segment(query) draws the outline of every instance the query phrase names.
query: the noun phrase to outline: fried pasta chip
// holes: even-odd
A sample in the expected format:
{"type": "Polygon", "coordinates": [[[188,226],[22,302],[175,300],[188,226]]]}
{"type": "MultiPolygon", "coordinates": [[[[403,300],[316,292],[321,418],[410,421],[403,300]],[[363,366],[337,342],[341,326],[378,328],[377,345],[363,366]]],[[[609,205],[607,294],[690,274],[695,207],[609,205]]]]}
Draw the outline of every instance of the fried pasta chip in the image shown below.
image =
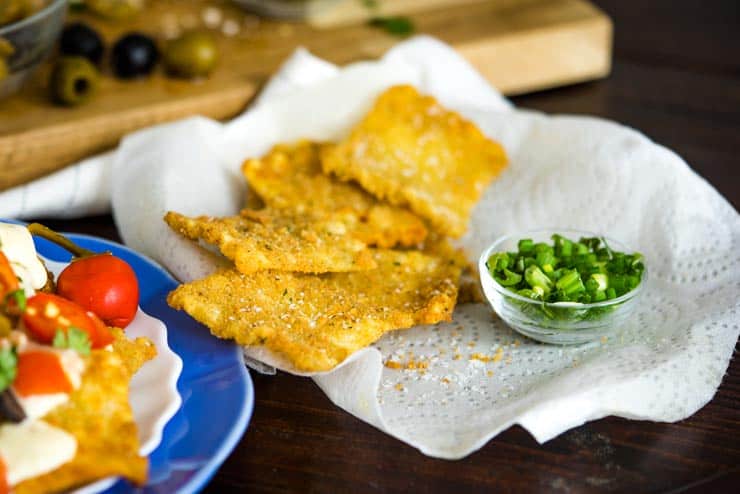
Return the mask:
{"type": "Polygon", "coordinates": [[[355,127],[347,138],[335,146],[322,149],[322,165],[325,172],[334,174],[344,181],[353,180],[377,197],[394,205],[407,206],[443,234],[458,238],[465,232],[471,211],[485,188],[505,167],[507,160],[503,147],[484,136],[476,126],[456,113],[444,109],[433,97],[420,95],[412,86],[395,86],[383,93],[361,123],[355,127]]]}
{"type": "Polygon", "coordinates": [[[69,462],[51,472],[19,483],[14,489],[15,494],[33,494],[65,491],[109,476],[122,476],[138,485],[146,483],[148,465],[146,458],[138,455],[139,445],[136,423],[128,400],[130,373],[118,351],[94,350],[86,360],[86,367],[81,386],[71,394],[68,402],[56,408],[44,417],[44,421],[68,432],[76,437],[78,443],[76,456],[69,462]]]}
{"type": "Polygon", "coordinates": [[[126,337],[124,331],[118,328],[110,328],[114,338],[113,344],[113,349],[121,358],[131,377],[140,369],[142,365],[156,356],[157,352],[156,348],[153,342],[147,338],[143,337],[138,337],[132,340],[126,337]]]}
{"type": "Polygon", "coordinates": [[[375,265],[371,253],[361,241],[347,235],[347,225],[337,217],[318,219],[308,215],[288,215],[270,210],[251,211],[245,209],[240,216],[221,218],[203,216],[192,218],[173,212],[166,213],[165,220],[172,229],[193,240],[201,239],[218,247],[224,256],[234,261],[237,269],[245,274],[268,269],[313,273],[338,272],[372,269],[375,265]]]}
{"type": "Polygon", "coordinates": [[[408,252],[380,250],[374,254],[378,267],[374,270],[318,275],[266,271],[245,275],[233,270],[225,270],[198,281],[182,285],[168,295],[168,303],[174,308],[184,310],[197,320],[209,327],[212,333],[221,338],[232,339],[242,345],[262,345],[286,358],[300,371],[325,371],[333,368],[354,352],[372,343],[389,331],[450,320],[455,305],[460,268],[446,260],[413,251],[408,252]]]}
{"type": "Polygon", "coordinates": [[[481,291],[477,268],[474,263],[470,262],[462,249],[453,247],[447,239],[436,233],[431,233],[420,249],[426,254],[432,255],[446,259],[449,263],[453,263],[461,269],[461,274],[459,280],[459,284],[457,304],[474,303],[481,303],[485,300],[481,291]]]}
{"type": "Polygon", "coordinates": [[[412,213],[402,208],[382,203],[355,184],[344,183],[323,174],[319,157],[320,144],[307,141],[301,141],[293,145],[277,145],[264,158],[246,160],[242,169],[249,186],[270,208],[322,215],[341,213],[350,227],[351,233],[365,244],[378,247],[413,246],[423,241],[428,233],[422,220],[412,213]]]}

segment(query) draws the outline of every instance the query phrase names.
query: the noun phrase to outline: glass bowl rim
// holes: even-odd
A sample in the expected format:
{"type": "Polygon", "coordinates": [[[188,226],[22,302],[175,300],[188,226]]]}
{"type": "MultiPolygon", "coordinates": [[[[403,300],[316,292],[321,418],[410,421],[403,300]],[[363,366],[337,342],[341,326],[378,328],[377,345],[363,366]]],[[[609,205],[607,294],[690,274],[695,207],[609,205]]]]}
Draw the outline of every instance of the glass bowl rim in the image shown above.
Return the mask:
{"type": "Polygon", "coordinates": [[[68,0],[51,0],[48,5],[34,14],[4,26],[0,27],[0,37],[6,36],[10,33],[28,26],[46,17],[55,11],[68,3],[68,0]]]}
{"type": "Polygon", "coordinates": [[[502,251],[494,250],[506,241],[516,237],[520,239],[537,234],[547,233],[551,235],[557,233],[565,236],[569,233],[574,233],[586,237],[595,237],[602,238],[615,245],[626,253],[635,253],[636,251],[617,239],[590,231],[571,228],[536,228],[507,234],[499,237],[484,250],[479,259],[479,277],[486,276],[497,293],[501,295],[518,301],[536,305],[557,308],[587,309],[612,306],[620,304],[633,298],[641,292],[648,279],[648,267],[643,257],[644,269],[638,286],[619,297],[609,300],[589,303],[573,302],[548,302],[538,301],[518,294],[499,284],[491,274],[487,266],[488,259],[494,252],[504,252],[502,251]]]}

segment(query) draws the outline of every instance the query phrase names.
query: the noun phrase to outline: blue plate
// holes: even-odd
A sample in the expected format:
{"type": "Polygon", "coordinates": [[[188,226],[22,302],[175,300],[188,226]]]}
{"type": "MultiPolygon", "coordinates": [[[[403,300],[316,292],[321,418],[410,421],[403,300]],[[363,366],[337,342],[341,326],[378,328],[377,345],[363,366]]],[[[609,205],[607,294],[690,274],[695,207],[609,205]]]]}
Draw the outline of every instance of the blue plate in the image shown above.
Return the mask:
{"type": "MultiPolygon", "coordinates": [[[[140,287],[140,306],[148,314],[163,321],[168,329],[168,345],[183,359],[183,371],[176,386],[182,398],[182,406],[165,427],[161,443],[149,457],[150,462],[149,483],[139,492],[152,493],[192,493],[202,489],[238,442],[246,429],[252,413],[254,402],[253,386],[238,346],[211,336],[207,330],[184,313],[173,310],[166,303],[166,295],[177,286],[177,282],[164,270],[151,260],[122,245],[102,239],[78,234],[66,234],[78,244],[94,251],[109,251],[128,262],[137,274],[140,287]]],[[[70,253],[45,239],[35,238],[37,251],[46,258],[62,262],[70,261],[70,253]]],[[[132,486],[120,480],[104,493],[108,494],[132,492],[132,486]]]]}

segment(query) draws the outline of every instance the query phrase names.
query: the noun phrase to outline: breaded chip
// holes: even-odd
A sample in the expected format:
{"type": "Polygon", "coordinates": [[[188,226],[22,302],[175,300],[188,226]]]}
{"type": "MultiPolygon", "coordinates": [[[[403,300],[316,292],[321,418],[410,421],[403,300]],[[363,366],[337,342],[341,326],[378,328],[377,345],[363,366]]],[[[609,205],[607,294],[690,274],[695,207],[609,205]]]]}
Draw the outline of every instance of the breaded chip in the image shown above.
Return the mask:
{"type": "Polygon", "coordinates": [[[168,302],[174,308],[183,310],[208,327],[215,336],[234,340],[241,345],[262,345],[286,358],[300,371],[325,371],[333,368],[354,352],[377,340],[387,331],[450,320],[456,299],[459,267],[445,260],[415,251],[408,252],[381,250],[374,253],[378,268],[373,270],[319,275],[266,271],[245,275],[233,270],[225,270],[198,281],[182,285],[169,295],[168,302]]]}
{"type": "Polygon", "coordinates": [[[226,257],[234,261],[238,270],[245,274],[268,269],[316,273],[349,271],[370,269],[375,266],[371,253],[361,241],[347,235],[347,225],[338,218],[316,218],[306,215],[288,215],[270,210],[251,211],[243,210],[241,216],[221,218],[202,217],[190,218],[174,212],[167,213],[165,220],[171,228],[191,239],[202,239],[217,246],[226,257]]]}
{"type": "Polygon", "coordinates": [[[138,454],[139,444],[136,425],[128,399],[130,373],[120,356],[116,351],[94,350],[86,360],[86,367],[81,386],[71,394],[68,402],[56,408],[43,418],[45,422],[71,433],[78,440],[77,455],[69,462],[51,472],[19,483],[14,489],[15,494],[29,494],[59,492],[110,476],[122,476],[140,486],[146,482],[148,465],[147,460],[138,454]]]}
{"type": "Polygon", "coordinates": [[[153,342],[147,338],[143,337],[139,337],[134,339],[128,339],[123,331],[119,328],[110,328],[114,336],[113,347],[114,351],[118,353],[128,371],[131,377],[140,369],[142,365],[156,356],[157,352],[156,348],[153,342]]]}
{"type": "Polygon", "coordinates": [[[432,255],[443,258],[461,268],[461,274],[459,280],[459,284],[457,304],[474,303],[479,303],[485,300],[481,291],[477,268],[474,263],[470,262],[462,249],[456,248],[445,238],[436,233],[431,233],[420,249],[426,254],[432,255]]]}
{"type": "Polygon", "coordinates": [[[343,183],[322,173],[319,157],[320,145],[307,141],[301,141],[293,145],[278,145],[262,158],[246,160],[242,169],[251,191],[255,191],[270,208],[322,215],[341,213],[348,223],[352,234],[366,244],[379,247],[412,246],[422,242],[426,236],[427,230],[422,220],[412,213],[402,208],[382,203],[355,184],[343,183]]]}
{"type": "Polygon", "coordinates": [[[322,163],[324,171],[334,173],[342,180],[354,180],[377,197],[395,205],[407,206],[443,234],[458,237],[465,232],[471,211],[485,188],[505,166],[507,161],[503,147],[486,138],[475,125],[441,106],[434,98],[420,95],[412,86],[396,86],[383,93],[361,123],[353,129],[348,137],[337,145],[322,149],[322,163]]]}

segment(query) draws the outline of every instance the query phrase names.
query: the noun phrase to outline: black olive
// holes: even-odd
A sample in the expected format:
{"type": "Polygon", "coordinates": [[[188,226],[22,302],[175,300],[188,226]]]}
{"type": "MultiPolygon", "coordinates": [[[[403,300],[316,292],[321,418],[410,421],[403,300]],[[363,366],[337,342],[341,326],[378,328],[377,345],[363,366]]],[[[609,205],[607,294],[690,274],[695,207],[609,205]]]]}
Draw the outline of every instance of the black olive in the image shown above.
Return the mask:
{"type": "Polygon", "coordinates": [[[96,65],[100,63],[104,50],[104,44],[98,33],[90,27],[82,23],[77,22],[66,26],[61,36],[60,43],[60,52],[64,55],[82,56],[86,58],[96,65]]]}
{"type": "Polygon", "coordinates": [[[128,79],[147,75],[152,72],[156,64],[159,54],[155,42],[149,37],[145,35],[137,33],[132,33],[124,36],[117,41],[112,48],[111,61],[114,73],[120,78],[128,79]]]}
{"type": "Polygon", "coordinates": [[[11,389],[7,388],[0,393],[0,423],[7,421],[15,423],[22,422],[26,417],[24,410],[15,397],[11,389]]]}

